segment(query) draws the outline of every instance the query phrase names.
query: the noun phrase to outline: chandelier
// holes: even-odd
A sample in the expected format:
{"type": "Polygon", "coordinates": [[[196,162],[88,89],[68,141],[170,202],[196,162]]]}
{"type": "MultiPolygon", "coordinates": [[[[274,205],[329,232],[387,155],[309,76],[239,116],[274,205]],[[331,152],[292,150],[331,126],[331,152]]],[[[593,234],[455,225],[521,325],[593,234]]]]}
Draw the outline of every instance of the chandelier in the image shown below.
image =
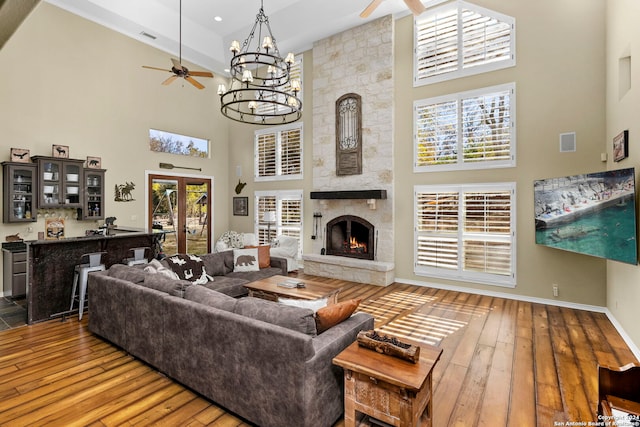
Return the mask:
{"type": "Polygon", "coordinates": [[[232,41],[230,49],[233,55],[230,64],[230,81],[228,90],[224,85],[219,85],[217,93],[220,97],[222,115],[239,122],[263,125],[276,125],[290,123],[298,120],[301,116],[302,102],[298,97],[301,87],[300,79],[291,79],[291,66],[296,61],[292,52],[283,59],[280,55],[261,1],[261,6],[250,34],[241,46],[238,41],[232,41]]]}

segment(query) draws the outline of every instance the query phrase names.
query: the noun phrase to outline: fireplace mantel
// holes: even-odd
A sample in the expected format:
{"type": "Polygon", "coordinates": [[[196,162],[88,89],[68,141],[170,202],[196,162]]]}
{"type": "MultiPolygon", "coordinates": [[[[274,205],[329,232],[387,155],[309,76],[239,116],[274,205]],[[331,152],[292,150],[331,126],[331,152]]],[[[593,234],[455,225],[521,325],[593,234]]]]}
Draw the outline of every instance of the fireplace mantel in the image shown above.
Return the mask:
{"type": "Polygon", "coordinates": [[[387,190],[349,190],[347,191],[313,191],[309,194],[311,199],[331,200],[338,199],[387,199],[387,190]]]}

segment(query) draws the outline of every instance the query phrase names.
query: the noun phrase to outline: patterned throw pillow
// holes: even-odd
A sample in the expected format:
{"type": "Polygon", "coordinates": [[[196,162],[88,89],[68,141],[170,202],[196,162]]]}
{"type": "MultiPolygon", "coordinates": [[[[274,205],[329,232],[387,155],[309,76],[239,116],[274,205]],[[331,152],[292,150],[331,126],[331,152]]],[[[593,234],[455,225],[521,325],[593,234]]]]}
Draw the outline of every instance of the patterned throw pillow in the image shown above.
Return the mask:
{"type": "Polygon", "coordinates": [[[270,245],[260,245],[258,246],[245,246],[245,249],[250,248],[258,248],[258,254],[259,268],[266,268],[270,267],[270,245]]]}
{"type": "Polygon", "coordinates": [[[184,254],[177,254],[165,259],[170,268],[177,274],[179,279],[187,280],[197,284],[204,284],[211,280],[213,282],[213,278],[206,273],[203,260],[198,255],[184,254]]]}
{"type": "Polygon", "coordinates": [[[251,248],[247,249],[233,249],[234,261],[234,272],[240,272],[259,271],[258,252],[258,248],[251,248]]]}

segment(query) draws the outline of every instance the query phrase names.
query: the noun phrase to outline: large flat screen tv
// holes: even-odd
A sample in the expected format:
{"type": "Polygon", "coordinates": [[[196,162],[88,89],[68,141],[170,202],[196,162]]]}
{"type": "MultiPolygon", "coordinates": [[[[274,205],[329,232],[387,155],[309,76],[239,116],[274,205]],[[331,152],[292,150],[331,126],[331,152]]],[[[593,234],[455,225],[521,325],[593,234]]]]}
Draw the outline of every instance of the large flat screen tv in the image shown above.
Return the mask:
{"type": "Polygon", "coordinates": [[[555,178],[536,180],[534,186],[536,243],[560,249],[637,265],[635,186],[634,168],[624,169],[555,178]]]}

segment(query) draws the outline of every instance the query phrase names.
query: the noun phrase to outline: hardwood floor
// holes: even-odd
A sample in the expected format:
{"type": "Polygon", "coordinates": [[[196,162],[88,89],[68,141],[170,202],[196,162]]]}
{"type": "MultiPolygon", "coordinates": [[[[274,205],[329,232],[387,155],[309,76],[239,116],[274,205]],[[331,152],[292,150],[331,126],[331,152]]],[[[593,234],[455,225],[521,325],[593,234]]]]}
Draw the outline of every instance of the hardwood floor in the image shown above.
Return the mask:
{"type": "MultiPolygon", "coordinates": [[[[604,314],[484,296],[395,283],[385,288],[314,277],[319,281],[343,288],[339,299],[362,298],[360,309],[376,316],[376,329],[399,338],[407,337],[441,347],[444,352],[434,372],[434,426],[553,426],[555,422],[595,422],[597,387],[597,363],[618,366],[637,360],[604,314]]],[[[88,314],[80,323],[74,318],[63,322],[59,320],[0,331],[0,426],[46,425],[53,426],[165,425],[170,426],[249,426],[246,422],[169,379],[126,353],[90,333],[87,327],[88,314]]],[[[334,427],[344,427],[342,419],[334,427]]]]}

